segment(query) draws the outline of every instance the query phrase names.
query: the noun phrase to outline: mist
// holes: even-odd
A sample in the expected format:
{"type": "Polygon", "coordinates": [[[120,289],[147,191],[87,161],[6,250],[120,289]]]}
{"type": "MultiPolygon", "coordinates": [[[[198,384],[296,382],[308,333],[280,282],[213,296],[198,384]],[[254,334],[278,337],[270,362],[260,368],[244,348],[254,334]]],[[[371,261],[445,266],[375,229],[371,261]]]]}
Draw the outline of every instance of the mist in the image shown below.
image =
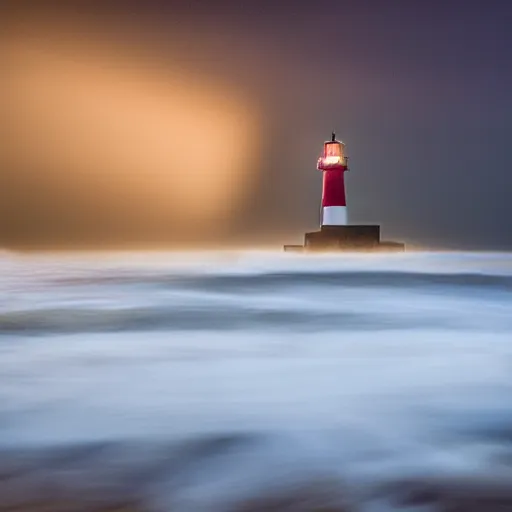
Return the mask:
{"type": "Polygon", "coordinates": [[[6,2],[2,12],[0,108],[0,244],[7,247],[159,247],[253,245],[292,242],[317,225],[321,178],[314,166],[321,146],[334,127],[346,144],[351,163],[347,186],[350,223],[381,223],[386,237],[438,248],[506,249],[512,247],[510,188],[512,180],[508,171],[508,133],[511,127],[512,103],[509,93],[512,79],[508,64],[512,47],[507,25],[511,8],[496,3],[482,11],[482,2],[466,2],[463,11],[454,4],[419,7],[398,1],[376,6],[371,2],[272,3],[196,2],[185,5],[152,1],[141,4],[129,2],[69,2],[65,8],[54,2],[6,2]]]}

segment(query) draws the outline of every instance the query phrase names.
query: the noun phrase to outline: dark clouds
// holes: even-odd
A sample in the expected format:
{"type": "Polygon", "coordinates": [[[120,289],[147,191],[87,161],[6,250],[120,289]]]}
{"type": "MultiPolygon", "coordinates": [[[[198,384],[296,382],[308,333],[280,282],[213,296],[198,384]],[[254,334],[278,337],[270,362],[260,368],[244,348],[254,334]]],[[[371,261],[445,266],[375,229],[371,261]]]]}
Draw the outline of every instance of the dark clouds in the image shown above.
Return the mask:
{"type": "MultiPolygon", "coordinates": [[[[442,247],[512,248],[509,154],[509,134],[512,128],[511,70],[512,40],[508,28],[512,18],[512,8],[502,1],[452,1],[444,2],[371,1],[117,2],[69,2],[65,13],[57,3],[24,3],[9,18],[14,34],[21,19],[59,18],[60,30],[77,27],[92,42],[123,44],[124,55],[197,74],[199,80],[215,80],[247,101],[258,112],[261,137],[255,175],[248,194],[232,208],[221,237],[226,243],[290,241],[317,222],[320,180],[314,165],[323,141],[334,126],[346,144],[352,168],[348,178],[348,197],[351,222],[380,222],[387,236],[442,247]]],[[[205,238],[204,230],[187,230],[187,219],[171,209],[159,218],[142,212],[152,204],[132,195],[138,205],[136,219],[125,221],[130,201],[112,201],[120,193],[107,189],[104,208],[94,208],[94,196],[81,202],[38,188],[38,202],[42,205],[62,203],[59,215],[43,226],[34,218],[30,230],[16,228],[32,211],[28,180],[35,172],[44,186],[44,172],[40,169],[15,169],[4,164],[0,169],[3,241],[8,244],[39,242],[97,244],[106,240],[136,245],[145,242],[168,244],[205,238]],[[82,220],[74,225],[69,219],[90,218],[94,218],[85,230],[82,220]]],[[[0,130],[9,130],[9,122],[3,122],[0,130]]]]}

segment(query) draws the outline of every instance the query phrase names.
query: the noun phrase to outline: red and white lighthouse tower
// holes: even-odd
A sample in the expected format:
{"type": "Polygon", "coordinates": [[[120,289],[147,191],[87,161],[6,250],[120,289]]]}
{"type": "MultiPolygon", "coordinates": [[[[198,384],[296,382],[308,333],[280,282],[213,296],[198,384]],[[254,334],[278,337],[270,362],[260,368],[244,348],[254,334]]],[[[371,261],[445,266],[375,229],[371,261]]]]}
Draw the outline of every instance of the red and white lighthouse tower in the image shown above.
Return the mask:
{"type": "Polygon", "coordinates": [[[321,223],[322,226],[343,226],[348,224],[346,197],[344,178],[344,174],[348,169],[348,159],[344,153],[344,144],[336,139],[335,133],[333,131],[331,140],[324,143],[323,154],[318,160],[317,169],[323,172],[322,212],[321,223]]]}
{"type": "Polygon", "coordinates": [[[304,233],[304,245],[284,245],[285,251],[296,251],[300,252],[319,251],[404,251],[406,246],[402,243],[380,240],[380,226],[375,224],[367,225],[360,225],[348,224],[346,197],[344,178],[345,173],[348,169],[348,159],[344,153],[345,145],[337,139],[333,131],[331,140],[324,143],[322,156],[318,160],[317,167],[323,174],[322,211],[321,225],[319,231],[304,233]]]}

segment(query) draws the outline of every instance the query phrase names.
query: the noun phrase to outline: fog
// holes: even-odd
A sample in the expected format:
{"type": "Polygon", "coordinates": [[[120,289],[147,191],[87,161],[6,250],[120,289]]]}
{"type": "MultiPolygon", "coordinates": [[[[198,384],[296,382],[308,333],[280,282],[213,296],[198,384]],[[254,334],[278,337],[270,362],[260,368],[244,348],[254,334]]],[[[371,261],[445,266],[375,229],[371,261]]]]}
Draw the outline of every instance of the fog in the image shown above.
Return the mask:
{"type": "Polygon", "coordinates": [[[346,144],[352,162],[347,184],[350,222],[383,224],[384,236],[430,247],[512,248],[508,191],[512,185],[507,155],[512,106],[508,92],[512,81],[508,66],[511,45],[506,23],[510,8],[497,6],[483,10],[479,2],[468,2],[463,13],[453,5],[424,8],[397,1],[377,8],[372,2],[323,2],[317,6],[307,2],[275,3],[194,2],[185,6],[175,2],[70,2],[4,2],[0,43],[0,208],[0,244],[9,247],[111,247],[270,244],[297,240],[317,223],[321,178],[314,166],[323,141],[334,127],[346,144]]]}
{"type": "Polygon", "coordinates": [[[260,135],[256,113],[247,99],[220,81],[172,64],[164,67],[157,61],[127,54],[120,41],[97,40],[90,42],[81,34],[60,33],[61,24],[39,23],[3,42],[3,55],[9,70],[2,94],[7,112],[3,162],[8,178],[4,201],[9,217],[5,222],[14,239],[29,243],[92,243],[113,237],[115,242],[167,242],[166,231],[184,238],[188,230],[201,237],[222,234],[228,226],[230,217],[249,192],[257,167],[260,135]]]}

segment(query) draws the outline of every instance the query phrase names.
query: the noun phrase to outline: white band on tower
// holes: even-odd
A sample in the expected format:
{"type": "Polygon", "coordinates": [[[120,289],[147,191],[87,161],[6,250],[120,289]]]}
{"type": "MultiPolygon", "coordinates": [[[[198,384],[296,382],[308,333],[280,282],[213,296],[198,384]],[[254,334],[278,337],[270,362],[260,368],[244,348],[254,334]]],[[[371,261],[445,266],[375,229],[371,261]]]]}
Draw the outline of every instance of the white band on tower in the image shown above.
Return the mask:
{"type": "Polygon", "coordinates": [[[347,206],[328,206],[323,208],[322,217],[322,225],[348,225],[347,212],[347,206]]]}

